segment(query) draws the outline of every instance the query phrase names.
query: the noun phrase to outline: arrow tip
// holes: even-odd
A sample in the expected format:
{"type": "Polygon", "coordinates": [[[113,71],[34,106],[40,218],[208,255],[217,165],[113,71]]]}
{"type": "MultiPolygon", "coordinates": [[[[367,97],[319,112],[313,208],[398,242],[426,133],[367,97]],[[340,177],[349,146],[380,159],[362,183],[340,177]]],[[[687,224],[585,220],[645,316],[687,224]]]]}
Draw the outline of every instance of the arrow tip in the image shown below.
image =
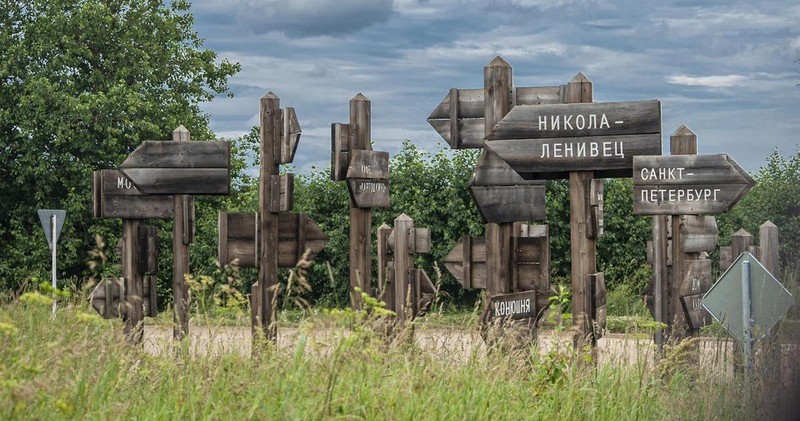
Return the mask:
{"type": "Polygon", "coordinates": [[[260,99],[278,99],[278,96],[271,91],[269,91],[260,99]]]}
{"type": "Polygon", "coordinates": [[[510,64],[499,55],[497,55],[493,60],[488,63],[485,67],[503,67],[510,68],[511,66],[510,64]]]}
{"type": "Polygon", "coordinates": [[[366,96],[361,93],[359,93],[350,100],[352,101],[370,101],[366,96]]]}
{"type": "Polygon", "coordinates": [[[696,134],[689,128],[685,125],[682,124],[671,136],[696,136],[696,134]]]}
{"type": "Polygon", "coordinates": [[[590,83],[591,81],[583,72],[579,72],[568,82],[571,83],[590,83]]]}

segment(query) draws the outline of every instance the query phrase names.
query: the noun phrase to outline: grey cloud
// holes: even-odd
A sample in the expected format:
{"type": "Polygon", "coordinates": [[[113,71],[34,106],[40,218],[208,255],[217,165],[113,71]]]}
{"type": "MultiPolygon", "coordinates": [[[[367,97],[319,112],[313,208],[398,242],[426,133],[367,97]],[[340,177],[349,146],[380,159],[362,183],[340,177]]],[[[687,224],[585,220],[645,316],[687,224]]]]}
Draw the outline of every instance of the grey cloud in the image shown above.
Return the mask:
{"type": "Polygon", "coordinates": [[[339,35],[352,33],[373,25],[387,21],[394,13],[393,0],[245,0],[238,14],[238,19],[255,33],[282,32],[288,36],[297,38],[332,35],[339,35]]]}

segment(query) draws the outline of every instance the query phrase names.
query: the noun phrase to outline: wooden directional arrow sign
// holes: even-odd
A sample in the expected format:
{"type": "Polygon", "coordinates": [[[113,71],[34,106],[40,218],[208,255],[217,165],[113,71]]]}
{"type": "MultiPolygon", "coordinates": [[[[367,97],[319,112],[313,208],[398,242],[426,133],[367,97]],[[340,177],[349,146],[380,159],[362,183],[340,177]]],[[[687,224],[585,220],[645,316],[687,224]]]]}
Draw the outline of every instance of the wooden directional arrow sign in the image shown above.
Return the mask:
{"type": "Polygon", "coordinates": [[[570,171],[597,171],[596,177],[629,177],[634,155],[659,155],[661,151],[661,121],[660,102],[656,100],[632,102],[584,103],[529,106],[523,105],[515,106],[491,131],[485,138],[486,147],[496,153],[523,177],[533,179],[567,178],[570,171]]]}
{"type": "Polygon", "coordinates": [[[195,141],[185,142],[163,141],[145,141],[119,166],[123,174],[129,178],[140,192],[150,195],[186,194],[191,195],[228,195],[230,188],[230,143],[225,141],[195,141]]]}
{"type": "MultiPolygon", "coordinates": [[[[485,133],[484,102],[484,89],[451,89],[450,92],[428,117],[428,122],[443,138],[453,149],[484,148],[483,140],[485,133]]],[[[525,87],[515,88],[513,94],[516,98],[516,105],[530,105],[553,104],[563,102],[565,85],[560,86],[540,87],[525,87]]]]}
{"type": "Polygon", "coordinates": [[[753,178],[726,154],[710,155],[637,156],[633,160],[634,183],[633,212],[639,215],[716,214],[729,210],[754,184],[753,178]]]}
{"type": "MultiPolygon", "coordinates": [[[[218,257],[221,264],[229,264],[235,259],[239,259],[239,267],[258,267],[258,214],[254,212],[248,213],[231,213],[221,212],[219,216],[218,227],[219,240],[218,257]]],[[[306,250],[310,249],[309,259],[313,259],[324,247],[328,241],[328,237],[312,219],[304,214],[287,212],[279,214],[278,243],[278,266],[284,268],[294,267],[306,250]]]]}
{"type": "Polygon", "coordinates": [[[124,174],[116,170],[102,170],[93,172],[93,217],[99,217],[133,219],[168,219],[172,217],[174,204],[172,196],[151,196],[143,195],[124,174]]]}

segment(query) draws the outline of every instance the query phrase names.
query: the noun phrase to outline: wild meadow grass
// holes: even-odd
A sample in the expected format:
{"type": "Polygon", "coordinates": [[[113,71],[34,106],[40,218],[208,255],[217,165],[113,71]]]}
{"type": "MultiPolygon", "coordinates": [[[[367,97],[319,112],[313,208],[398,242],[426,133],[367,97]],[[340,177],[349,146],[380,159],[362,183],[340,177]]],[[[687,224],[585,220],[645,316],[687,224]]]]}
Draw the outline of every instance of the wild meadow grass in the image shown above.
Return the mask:
{"type": "Polygon", "coordinates": [[[183,348],[153,356],[141,347],[127,345],[118,320],[103,320],[84,304],[62,305],[53,318],[48,297],[29,292],[16,302],[0,304],[0,419],[333,419],[492,419],[571,420],[750,419],[759,411],[752,400],[745,399],[741,382],[719,379],[677,359],[667,365],[593,365],[585,353],[567,350],[541,352],[534,347],[496,347],[484,352],[475,351],[459,359],[424,351],[410,338],[412,331],[396,331],[392,341],[377,333],[375,321],[347,310],[328,316],[345,320],[332,343],[315,344],[313,321],[306,322],[294,344],[284,348],[270,348],[253,357],[239,353],[191,354],[183,348]]]}

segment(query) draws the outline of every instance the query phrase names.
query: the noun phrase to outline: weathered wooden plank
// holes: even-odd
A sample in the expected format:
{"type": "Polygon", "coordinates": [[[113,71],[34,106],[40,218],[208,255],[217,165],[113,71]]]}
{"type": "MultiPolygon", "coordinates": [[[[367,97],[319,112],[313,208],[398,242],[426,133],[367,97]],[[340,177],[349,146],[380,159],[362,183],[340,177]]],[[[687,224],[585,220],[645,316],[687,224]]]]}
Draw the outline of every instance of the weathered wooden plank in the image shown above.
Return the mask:
{"type": "Polygon", "coordinates": [[[349,148],[350,128],[349,124],[337,123],[331,124],[331,155],[331,179],[334,181],[341,181],[346,179],[347,170],[349,163],[349,148]]]}
{"type": "Polygon", "coordinates": [[[692,328],[697,330],[711,323],[711,316],[702,305],[702,298],[704,294],[684,296],[680,298],[684,310],[692,328]]]}
{"type": "Polygon", "coordinates": [[[152,226],[140,226],[138,230],[138,242],[140,249],[139,253],[138,269],[141,274],[156,274],[158,271],[158,235],[159,231],[158,227],[152,226]]]}
{"type": "Polygon", "coordinates": [[[122,274],[126,282],[125,287],[126,291],[124,295],[123,329],[128,341],[134,344],[141,344],[143,337],[143,324],[144,316],[142,303],[143,299],[143,280],[138,265],[141,248],[139,242],[139,229],[142,225],[142,221],[131,219],[122,220],[123,236],[122,274]]]}
{"type": "Polygon", "coordinates": [[[592,317],[597,327],[595,334],[598,338],[606,326],[606,307],[607,303],[606,296],[606,287],[604,277],[604,273],[600,272],[595,274],[590,275],[592,282],[590,283],[592,290],[591,294],[592,300],[592,317]]]}
{"type": "Polygon", "coordinates": [[[390,207],[389,180],[361,179],[354,179],[347,179],[350,196],[356,207],[361,208],[386,208],[390,207]]]}
{"type": "Polygon", "coordinates": [[[270,212],[276,213],[292,211],[293,207],[293,198],[294,174],[290,173],[278,175],[272,175],[271,178],[272,187],[271,192],[272,197],[270,201],[270,212]]]}
{"type": "Polygon", "coordinates": [[[459,119],[458,124],[457,147],[453,147],[453,140],[451,136],[452,126],[449,120],[428,120],[429,123],[453,149],[484,148],[483,139],[485,134],[484,131],[485,121],[482,117],[477,119],[459,119]]]}
{"type": "MultiPolygon", "coordinates": [[[[188,336],[189,324],[189,290],[185,275],[189,273],[189,243],[186,236],[186,231],[189,225],[188,217],[192,214],[187,207],[190,203],[181,195],[182,191],[176,191],[173,200],[174,215],[173,220],[173,238],[172,242],[173,254],[173,271],[172,276],[174,320],[173,331],[173,339],[179,341],[188,336]]],[[[172,132],[172,144],[193,144],[189,131],[182,124],[172,132]]],[[[148,189],[143,189],[140,181],[126,173],[134,184],[143,192],[148,193],[148,189]]],[[[162,147],[171,148],[168,141],[162,147]]],[[[226,148],[228,158],[230,150],[229,144],[226,148]]],[[[221,169],[217,171],[223,171],[229,174],[229,169],[221,169]]],[[[180,172],[182,169],[171,169],[170,171],[180,172]]],[[[147,171],[160,171],[151,168],[147,171]]],[[[195,180],[200,183],[203,180],[195,180]]],[[[196,142],[200,144],[205,142],[196,142]]]]}
{"type": "Polygon", "coordinates": [[[709,259],[702,259],[698,260],[684,260],[683,264],[684,270],[683,278],[680,282],[679,291],[680,296],[703,294],[709,290],[713,284],[712,271],[712,261],[709,259]]]}
{"type": "Polygon", "coordinates": [[[647,100],[649,101],[580,103],[536,105],[517,105],[485,136],[487,141],[518,139],[588,138],[612,136],[652,134],[661,134],[661,109],[659,100],[647,100]]]}
{"type": "Polygon", "coordinates": [[[518,173],[527,178],[566,178],[569,171],[592,171],[613,170],[624,171],[629,174],[633,167],[633,156],[661,154],[660,134],[652,134],[588,137],[577,139],[564,138],[510,139],[486,141],[486,146],[501,157],[518,173]]]}
{"type": "Polygon", "coordinates": [[[536,87],[519,87],[515,89],[516,105],[535,105],[558,104],[563,103],[564,92],[565,88],[562,84],[558,86],[536,87]]]}
{"type": "Polygon", "coordinates": [[[366,179],[376,179],[389,180],[389,153],[381,151],[361,150],[353,150],[350,155],[350,162],[347,171],[347,178],[366,179]]]}
{"type": "Polygon", "coordinates": [[[294,108],[290,107],[285,107],[283,115],[283,128],[281,140],[280,158],[278,164],[285,164],[290,163],[293,161],[299,140],[302,131],[294,108]]]}
{"type": "Polygon", "coordinates": [[[503,186],[526,185],[545,185],[545,180],[525,180],[501,158],[493,151],[484,149],[481,153],[475,169],[470,180],[470,186],[503,186]]]}
{"type": "Polygon", "coordinates": [[[720,273],[724,273],[733,263],[733,255],[731,246],[722,246],[720,248],[719,269],[720,273]]]}
{"type": "Polygon", "coordinates": [[[586,191],[587,196],[586,201],[587,207],[586,211],[587,215],[587,237],[594,239],[599,237],[603,234],[604,224],[603,210],[604,206],[604,181],[600,179],[587,180],[586,191]]]}
{"type": "Polygon", "coordinates": [[[682,248],[685,253],[712,252],[716,248],[718,236],[718,230],[716,220],[713,216],[703,216],[687,215],[682,217],[681,232],[681,237],[682,248]]]}
{"type": "Polygon", "coordinates": [[[213,195],[228,195],[230,188],[230,176],[228,168],[129,168],[121,170],[134,184],[140,191],[146,194],[190,194],[213,195]]]}
{"type": "Polygon", "coordinates": [[[739,200],[754,184],[753,179],[726,154],[716,155],[677,155],[657,157],[641,156],[634,157],[634,214],[696,214],[725,212],[739,200]]]}
{"type": "Polygon", "coordinates": [[[493,318],[499,318],[515,320],[519,319],[536,317],[537,312],[536,301],[536,291],[524,291],[507,294],[501,294],[490,296],[489,301],[490,316],[493,318]]]}
{"type": "Polygon", "coordinates": [[[470,190],[485,221],[491,223],[509,223],[517,221],[538,220],[545,220],[545,185],[526,185],[524,186],[471,186],[470,190]]]}
{"type": "Polygon", "coordinates": [[[759,227],[759,250],[758,259],[763,265],[774,277],[779,277],[779,244],[778,227],[770,221],[767,221],[759,227]]]}
{"type": "Polygon", "coordinates": [[[144,276],[144,294],[146,298],[143,304],[145,315],[151,317],[157,317],[158,313],[157,302],[157,277],[154,275],[144,276]]]}
{"type": "Polygon", "coordinates": [[[413,258],[410,252],[409,238],[414,228],[413,221],[410,217],[403,213],[394,220],[394,292],[395,301],[394,310],[399,320],[404,320],[408,317],[413,317],[416,303],[414,297],[411,297],[412,301],[411,315],[406,313],[406,300],[413,291],[408,290],[413,286],[410,277],[410,271],[413,267],[413,258]]]}
{"type": "Polygon", "coordinates": [[[378,293],[376,297],[381,300],[388,303],[383,297],[387,290],[386,288],[388,280],[387,273],[387,266],[389,263],[389,250],[388,239],[389,235],[392,231],[391,227],[384,222],[377,230],[377,261],[378,265],[377,269],[378,281],[378,293]]]}
{"type": "Polygon", "coordinates": [[[127,157],[120,166],[122,170],[133,168],[211,168],[228,169],[230,165],[230,141],[193,141],[185,142],[163,141],[145,141],[127,157]]]}
{"type": "Polygon", "coordinates": [[[542,291],[550,289],[550,262],[549,239],[548,235],[541,237],[523,237],[515,238],[515,258],[516,268],[511,269],[516,273],[517,281],[517,287],[522,290],[530,290],[534,289],[542,291]]]}
{"type": "Polygon", "coordinates": [[[485,288],[486,282],[486,245],[485,238],[481,237],[464,237],[457,243],[447,256],[444,257],[443,262],[450,273],[467,289],[474,288],[485,288]],[[465,254],[465,244],[467,247],[465,254]]]}
{"type": "Polygon", "coordinates": [[[245,239],[249,241],[257,239],[258,224],[258,212],[247,212],[245,213],[221,213],[227,216],[227,239],[245,239]]]}
{"type": "Polygon", "coordinates": [[[117,170],[102,170],[93,172],[93,217],[107,217],[131,219],[168,219],[172,217],[173,209],[173,200],[171,196],[145,196],[137,190],[130,180],[117,170]]]}
{"type": "MultiPolygon", "coordinates": [[[[462,119],[484,118],[484,90],[482,89],[457,89],[458,117],[462,119]]],[[[429,120],[445,120],[450,119],[451,101],[453,89],[449,92],[428,117],[429,120]]]]}
{"type": "Polygon", "coordinates": [[[413,254],[426,254],[431,252],[431,232],[430,228],[415,228],[414,233],[413,240],[414,248],[412,251],[413,254]]]}
{"type": "Polygon", "coordinates": [[[749,232],[744,229],[741,229],[731,235],[731,240],[732,256],[734,260],[742,253],[746,251],[749,251],[749,247],[753,244],[753,236],[749,232]]]}

